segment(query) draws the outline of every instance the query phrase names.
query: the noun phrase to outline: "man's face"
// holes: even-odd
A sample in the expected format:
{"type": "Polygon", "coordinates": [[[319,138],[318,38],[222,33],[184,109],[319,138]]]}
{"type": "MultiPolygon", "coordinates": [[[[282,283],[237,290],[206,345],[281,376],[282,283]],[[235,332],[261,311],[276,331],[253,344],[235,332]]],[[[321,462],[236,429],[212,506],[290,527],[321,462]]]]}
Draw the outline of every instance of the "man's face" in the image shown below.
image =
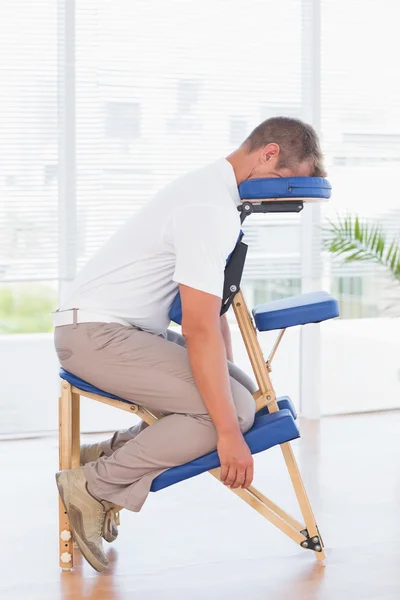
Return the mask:
{"type": "Polygon", "coordinates": [[[259,178],[298,177],[311,176],[313,167],[309,160],[292,167],[279,167],[280,157],[280,147],[276,144],[271,144],[257,151],[257,154],[253,169],[248,179],[259,178]]]}

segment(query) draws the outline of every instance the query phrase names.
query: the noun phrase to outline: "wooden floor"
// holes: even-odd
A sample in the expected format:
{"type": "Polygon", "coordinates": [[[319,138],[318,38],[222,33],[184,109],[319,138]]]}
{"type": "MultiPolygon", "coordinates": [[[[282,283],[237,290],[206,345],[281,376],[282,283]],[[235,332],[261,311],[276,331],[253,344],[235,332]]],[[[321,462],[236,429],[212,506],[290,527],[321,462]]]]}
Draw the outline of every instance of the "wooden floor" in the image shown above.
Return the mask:
{"type": "MultiPolygon", "coordinates": [[[[71,572],[61,573],[58,566],[57,509],[54,473],[57,467],[57,440],[53,438],[0,442],[1,483],[0,488],[0,599],[5,600],[204,600],[400,600],[400,411],[367,415],[328,418],[319,423],[303,421],[301,425],[303,440],[295,442],[294,446],[327,549],[326,567],[318,566],[311,552],[302,550],[207,474],[152,495],[141,514],[122,512],[119,539],[109,547],[110,570],[98,575],[75,552],[76,568],[71,572]]],[[[256,485],[274,500],[291,510],[295,506],[278,449],[273,449],[256,458],[256,485]]]]}

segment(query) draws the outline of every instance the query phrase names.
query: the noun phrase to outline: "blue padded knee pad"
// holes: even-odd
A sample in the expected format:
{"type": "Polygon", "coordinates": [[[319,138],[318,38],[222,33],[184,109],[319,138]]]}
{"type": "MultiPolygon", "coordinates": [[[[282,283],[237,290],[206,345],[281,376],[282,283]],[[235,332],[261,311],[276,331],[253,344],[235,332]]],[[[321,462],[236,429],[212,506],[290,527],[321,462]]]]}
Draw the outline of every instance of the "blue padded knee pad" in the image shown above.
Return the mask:
{"type": "Polygon", "coordinates": [[[242,200],[272,199],[309,198],[329,199],[331,196],[331,185],[327,179],[319,177],[293,177],[291,178],[257,178],[244,181],[239,187],[239,193],[242,200]]]}
{"type": "MultiPolygon", "coordinates": [[[[269,414],[263,411],[256,414],[254,425],[244,436],[244,437],[253,455],[264,451],[276,445],[290,441],[299,437],[300,433],[291,413],[289,409],[282,409],[274,413],[269,414]]],[[[220,466],[219,456],[216,450],[188,463],[171,468],[165,471],[154,479],[151,486],[151,491],[156,492],[182,481],[196,476],[200,474],[220,466]]]]}
{"type": "MultiPolygon", "coordinates": [[[[282,396],[277,398],[277,402],[279,410],[285,409],[289,410],[292,416],[295,421],[297,418],[297,413],[294,405],[292,401],[289,396],[282,396]]],[[[269,410],[267,406],[259,410],[257,413],[258,416],[261,416],[265,414],[269,414],[269,410]]]]}

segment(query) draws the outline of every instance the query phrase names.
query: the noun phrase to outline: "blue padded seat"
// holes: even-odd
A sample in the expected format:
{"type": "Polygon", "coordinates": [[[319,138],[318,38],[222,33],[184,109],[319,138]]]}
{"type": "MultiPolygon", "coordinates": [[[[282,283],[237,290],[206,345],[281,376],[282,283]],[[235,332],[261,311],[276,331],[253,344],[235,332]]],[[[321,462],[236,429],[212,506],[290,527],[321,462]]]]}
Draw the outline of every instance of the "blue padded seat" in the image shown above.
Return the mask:
{"type": "MultiPolygon", "coordinates": [[[[297,438],[300,436],[298,428],[289,409],[282,409],[277,412],[269,414],[265,414],[257,413],[253,427],[244,436],[252,454],[259,453],[274,446],[297,438]]],[[[220,466],[217,450],[212,452],[190,462],[167,470],[153,480],[151,491],[155,492],[170,486],[181,481],[188,479],[220,466]]]]}
{"type": "MultiPolygon", "coordinates": [[[[72,385],[76,387],[80,390],[114,399],[130,404],[134,404],[135,403],[104,391],[92,385],[62,368],[60,368],[59,374],[60,378],[67,381],[72,385]]],[[[288,396],[285,396],[277,398],[277,402],[279,409],[286,409],[290,411],[295,420],[297,416],[296,410],[291,400],[288,396]]],[[[259,411],[258,415],[264,414],[268,414],[268,409],[265,407],[259,411]]]]}
{"type": "Polygon", "coordinates": [[[242,200],[249,200],[302,198],[312,198],[329,199],[331,196],[331,184],[325,178],[317,177],[294,177],[290,178],[258,178],[246,180],[239,187],[239,194],[242,200]]]}
{"type": "Polygon", "coordinates": [[[311,323],[315,323],[334,318],[339,316],[339,309],[337,301],[325,291],[319,291],[300,295],[266,303],[258,306],[253,309],[253,314],[256,326],[259,331],[264,331],[281,329],[311,323]]]}
{"type": "Polygon", "coordinates": [[[125,402],[129,404],[135,404],[130,401],[121,398],[117,396],[110,393],[104,391],[94,386],[82,379],[76,376],[62,368],[60,368],[59,374],[60,378],[67,381],[72,385],[83,391],[89,392],[95,394],[125,402]]]}

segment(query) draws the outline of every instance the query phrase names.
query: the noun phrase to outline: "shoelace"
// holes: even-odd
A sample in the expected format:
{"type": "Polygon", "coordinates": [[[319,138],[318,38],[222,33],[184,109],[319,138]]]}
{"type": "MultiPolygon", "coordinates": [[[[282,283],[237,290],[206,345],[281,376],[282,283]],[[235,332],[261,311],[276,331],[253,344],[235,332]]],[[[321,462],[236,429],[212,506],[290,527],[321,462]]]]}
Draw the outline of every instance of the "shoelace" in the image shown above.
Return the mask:
{"type": "Polygon", "coordinates": [[[96,511],[96,533],[98,537],[101,537],[102,533],[103,525],[105,517],[105,513],[104,510],[99,507],[96,511]]]}

